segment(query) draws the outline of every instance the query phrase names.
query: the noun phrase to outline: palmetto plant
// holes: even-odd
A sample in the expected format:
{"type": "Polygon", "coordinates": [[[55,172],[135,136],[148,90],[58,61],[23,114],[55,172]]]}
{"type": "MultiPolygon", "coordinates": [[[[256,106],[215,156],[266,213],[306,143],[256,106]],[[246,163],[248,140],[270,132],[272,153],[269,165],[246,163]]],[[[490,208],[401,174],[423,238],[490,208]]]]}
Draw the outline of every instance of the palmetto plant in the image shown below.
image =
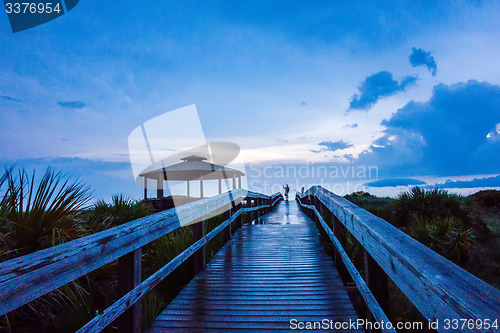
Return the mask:
{"type": "Polygon", "coordinates": [[[77,230],[74,223],[75,218],[90,198],[89,188],[82,182],[48,168],[38,182],[35,171],[30,174],[22,169],[15,172],[11,169],[6,169],[0,181],[0,192],[2,193],[0,213],[0,228],[2,251],[0,260],[5,260],[59,244],[78,237],[77,230]]]}
{"type": "Polygon", "coordinates": [[[424,217],[418,214],[412,214],[409,225],[406,231],[409,235],[438,253],[459,265],[464,265],[468,264],[476,247],[476,234],[472,228],[468,226],[466,222],[459,218],[445,214],[442,215],[437,214],[429,218],[424,217]]]}
{"type": "Polygon", "coordinates": [[[143,202],[139,202],[121,194],[113,196],[110,203],[108,203],[103,200],[97,201],[85,214],[79,222],[79,225],[83,232],[87,234],[91,234],[111,228],[119,225],[151,214],[151,209],[143,202]]]}
{"type": "MultiPolygon", "coordinates": [[[[77,216],[90,198],[90,192],[87,185],[49,167],[39,179],[36,172],[29,173],[22,169],[15,171],[11,168],[5,170],[0,179],[0,262],[27,254],[74,239],[80,236],[74,222],[77,216]]],[[[5,322],[0,322],[0,326],[9,329],[13,326],[15,330],[26,331],[53,331],[56,327],[69,325],[73,322],[84,322],[89,319],[90,303],[90,296],[76,281],[54,291],[8,314],[12,321],[5,318],[5,322]]]]}

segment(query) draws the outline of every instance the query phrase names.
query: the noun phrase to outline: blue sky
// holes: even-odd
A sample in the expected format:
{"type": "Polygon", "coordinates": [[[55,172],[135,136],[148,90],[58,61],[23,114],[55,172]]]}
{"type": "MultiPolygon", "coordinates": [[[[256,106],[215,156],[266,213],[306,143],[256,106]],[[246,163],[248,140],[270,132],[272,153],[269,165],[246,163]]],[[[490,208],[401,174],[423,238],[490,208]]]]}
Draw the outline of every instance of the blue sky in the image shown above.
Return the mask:
{"type": "Polygon", "coordinates": [[[77,173],[95,188],[97,197],[124,191],[136,196],[128,155],[127,136],[140,124],[165,112],[196,103],[207,140],[231,141],[241,146],[242,156],[247,163],[300,165],[309,162],[331,165],[377,165],[381,178],[500,174],[500,20],[500,3],[493,1],[359,1],[354,4],[347,1],[250,1],[237,3],[228,1],[164,1],[152,4],[124,0],[118,5],[112,1],[82,0],[73,10],[53,22],[12,35],[6,14],[0,20],[0,161],[29,166],[52,164],[77,173]]]}

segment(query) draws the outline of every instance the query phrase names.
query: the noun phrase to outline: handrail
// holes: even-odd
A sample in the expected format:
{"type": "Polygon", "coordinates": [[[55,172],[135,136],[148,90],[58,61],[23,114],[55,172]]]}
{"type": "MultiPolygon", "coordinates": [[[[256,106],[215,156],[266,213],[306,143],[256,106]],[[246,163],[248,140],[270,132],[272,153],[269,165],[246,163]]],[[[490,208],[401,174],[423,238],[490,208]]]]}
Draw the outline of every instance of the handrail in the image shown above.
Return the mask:
{"type": "MultiPolygon", "coordinates": [[[[498,318],[500,311],[500,291],[441,256],[390,224],[343,198],[319,186],[313,186],[302,195],[297,193],[300,203],[307,198],[315,203],[308,209],[313,209],[316,216],[320,217],[319,208],[319,202],[334,215],[343,226],[355,237],[365,250],[422,314],[430,321],[441,320],[457,320],[460,324],[455,331],[464,332],[476,331],[480,332],[494,332],[493,328],[488,329],[475,326],[475,330],[469,329],[467,325],[461,326],[461,320],[489,320],[493,321],[498,318]]],[[[438,325],[438,332],[449,332],[444,325],[438,325]]],[[[331,228],[324,228],[328,235],[332,235],[331,228]]],[[[334,242],[335,246],[340,246],[339,242],[334,242]]]]}
{"type": "MultiPolygon", "coordinates": [[[[301,207],[312,210],[319,220],[321,225],[328,236],[339,253],[342,260],[358,289],[366,304],[377,322],[382,323],[388,323],[390,321],[377,301],[359,272],[354,265],[343,248],[340,242],[329,227],[319,211],[318,211],[314,205],[303,204],[299,193],[296,193],[300,200],[297,200],[301,207]]],[[[397,331],[392,327],[382,326],[381,329],[382,332],[393,333],[397,331]]]]}
{"type": "Polygon", "coordinates": [[[191,246],[147,279],[138,285],[82,328],[78,332],[99,332],[136,302],[188,258],[205,246],[205,244],[223,230],[228,228],[245,211],[240,205],[244,199],[251,208],[253,200],[258,206],[256,210],[269,211],[280,198],[281,193],[269,196],[240,189],[236,189],[219,195],[183,205],[135,220],[116,227],[37,252],[0,263],[0,315],[5,314],[78,278],[117,259],[123,258],[141,249],[145,245],[183,226],[189,225],[196,226],[203,225],[201,237],[191,246]],[[204,223],[196,223],[218,214],[229,206],[229,218],[205,236],[204,223]]]}

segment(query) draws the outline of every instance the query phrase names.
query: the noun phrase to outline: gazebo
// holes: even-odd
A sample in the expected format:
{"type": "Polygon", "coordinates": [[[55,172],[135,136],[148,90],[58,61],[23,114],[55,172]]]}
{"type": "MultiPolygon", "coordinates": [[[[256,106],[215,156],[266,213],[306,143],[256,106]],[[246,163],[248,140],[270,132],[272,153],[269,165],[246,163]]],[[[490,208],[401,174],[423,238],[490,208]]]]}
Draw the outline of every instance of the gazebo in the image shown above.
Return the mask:
{"type": "Polygon", "coordinates": [[[139,176],[144,178],[144,199],[147,200],[147,179],[156,180],[157,184],[157,199],[164,198],[164,181],[187,181],[187,197],[190,197],[190,181],[196,180],[200,180],[200,197],[203,198],[203,182],[206,180],[218,180],[218,191],[221,195],[222,187],[222,179],[232,179],[232,186],[234,190],[236,187],[241,188],[241,177],[246,174],[238,170],[212,163],[206,162],[207,158],[197,155],[192,155],[181,158],[182,162],[168,166],[162,166],[161,161],[143,171],[139,176]]]}

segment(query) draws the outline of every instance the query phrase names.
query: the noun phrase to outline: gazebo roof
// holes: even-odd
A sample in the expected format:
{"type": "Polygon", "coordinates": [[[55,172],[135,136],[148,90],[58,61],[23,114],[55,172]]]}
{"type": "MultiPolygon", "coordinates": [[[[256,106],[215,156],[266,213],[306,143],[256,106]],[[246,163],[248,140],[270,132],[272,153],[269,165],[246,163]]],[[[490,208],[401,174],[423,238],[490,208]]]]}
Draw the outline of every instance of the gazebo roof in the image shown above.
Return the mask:
{"type": "Polygon", "coordinates": [[[198,155],[191,155],[180,159],[184,162],[162,167],[164,161],[159,161],[154,164],[143,171],[139,176],[149,179],[159,179],[181,181],[193,180],[202,178],[207,180],[216,179],[226,179],[245,175],[244,173],[238,170],[223,166],[207,162],[204,161],[208,159],[198,155]]]}

